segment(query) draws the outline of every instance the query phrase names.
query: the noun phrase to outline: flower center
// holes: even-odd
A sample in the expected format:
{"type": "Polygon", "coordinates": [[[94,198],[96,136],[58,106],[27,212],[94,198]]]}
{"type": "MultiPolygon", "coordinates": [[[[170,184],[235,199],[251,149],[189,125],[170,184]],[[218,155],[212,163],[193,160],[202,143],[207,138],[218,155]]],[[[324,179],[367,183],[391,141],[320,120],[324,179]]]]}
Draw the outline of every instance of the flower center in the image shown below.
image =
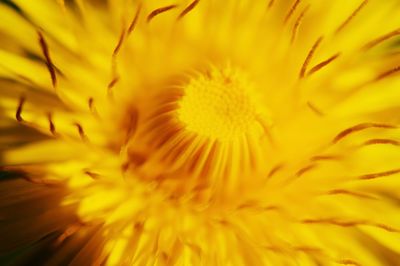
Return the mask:
{"type": "Polygon", "coordinates": [[[256,123],[257,115],[255,106],[249,94],[251,85],[244,74],[237,70],[232,69],[228,67],[222,70],[214,68],[206,74],[199,74],[188,83],[184,89],[184,96],[179,100],[178,118],[186,126],[187,130],[212,139],[225,140],[231,140],[240,135],[248,132],[251,127],[256,123]]]}
{"type": "Polygon", "coordinates": [[[258,176],[265,171],[265,161],[267,157],[269,145],[268,128],[268,112],[261,103],[263,99],[257,86],[253,86],[246,74],[239,69],[228,66],[223,68],[211,67],[208,72],[197,72],[193,75],[182,85],[167,87],[159,94],[150,98],[148,112],[143,112],[143,120],[134,139],[130,140],[127,150],[126,164],[135,174],[148,181],[154,181],[161,190],[175,198],[187,197],[194,201],[202,204],[212,199],[228,199],[239,190],[243,191],[245,187],[251,190],[259,180],[258,176]]]}

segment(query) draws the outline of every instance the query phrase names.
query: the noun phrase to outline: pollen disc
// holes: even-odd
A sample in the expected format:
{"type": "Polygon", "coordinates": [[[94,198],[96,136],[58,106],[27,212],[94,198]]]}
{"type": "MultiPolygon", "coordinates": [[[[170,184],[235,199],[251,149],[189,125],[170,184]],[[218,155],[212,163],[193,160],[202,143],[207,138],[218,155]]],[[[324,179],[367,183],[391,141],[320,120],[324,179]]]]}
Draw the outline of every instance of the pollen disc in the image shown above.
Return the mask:
{"type": "Polygon", "coordinates": [[[196,77],[192,78],[189,83],[183,88],[184,92],[184,96],[179,100],[179,108],[177,111],[178,119],[185,125],[187,130],[202,136],[221,141],[225,141],[234,140],[244,134],[249,133],[259,134],[258,114],[254,99],[251,99],[250,94],[252,85],[240,71],[229,68],[219,69],[214,68],[206,74],[199,73],[196,77]]]}

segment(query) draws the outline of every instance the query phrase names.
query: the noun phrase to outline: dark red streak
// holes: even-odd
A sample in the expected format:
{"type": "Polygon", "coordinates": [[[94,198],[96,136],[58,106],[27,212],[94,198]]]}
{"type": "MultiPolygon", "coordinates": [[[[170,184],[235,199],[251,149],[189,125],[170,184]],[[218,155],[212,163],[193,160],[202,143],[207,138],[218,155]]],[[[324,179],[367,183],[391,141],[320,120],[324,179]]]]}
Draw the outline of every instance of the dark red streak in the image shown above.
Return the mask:
{"type": "Polygon", "coordinates": [[[48,46],[41,32],[38,31],[39,41],[43,54],[45,58],[47,67],[49,71],[51,78],[53,87],[55,88],[57,85],[57,78],[55,69],[51,59],[48,46]]]}

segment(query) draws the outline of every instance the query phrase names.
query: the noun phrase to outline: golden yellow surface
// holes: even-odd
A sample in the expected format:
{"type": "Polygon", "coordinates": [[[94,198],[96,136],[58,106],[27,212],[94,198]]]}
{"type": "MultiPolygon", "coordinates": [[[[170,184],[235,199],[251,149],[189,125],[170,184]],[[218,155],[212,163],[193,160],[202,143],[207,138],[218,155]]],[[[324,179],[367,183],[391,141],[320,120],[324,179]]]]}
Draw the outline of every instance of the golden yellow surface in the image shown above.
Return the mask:
{"type": "Polygon", "coordinates": [[[0,253],[35,243],[50,233],[54,236],[51,252],[46,255],[48,265],[140,265],[350,265],[359,266],[400,265],[400,0],[224,0],[142,0],[35,0],[2,0],[0,5],[0,166],[2,171],[24,173],[25,178],[0,181],[0,219],[8,222],[0,230],[8,241],[0,241],[0,253]]]}

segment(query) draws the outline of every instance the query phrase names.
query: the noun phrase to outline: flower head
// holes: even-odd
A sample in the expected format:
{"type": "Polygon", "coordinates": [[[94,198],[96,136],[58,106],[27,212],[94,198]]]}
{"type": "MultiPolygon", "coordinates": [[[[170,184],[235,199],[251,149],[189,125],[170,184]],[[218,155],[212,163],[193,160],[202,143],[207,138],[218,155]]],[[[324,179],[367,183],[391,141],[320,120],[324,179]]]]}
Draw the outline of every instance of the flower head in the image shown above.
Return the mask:
{"type": "Polygon", "coordinates": [[[2,0],[0,4],[0,74],[1,186],[0,233],[6,240],[0,242],[0,252],[6,254],[5,259],[22,264],[37,262],[52,265],[101,265],[395,265],[399,259],[400,224],[399,213],[400,108],[399,73],[400,2],[396,0],[325,1],[309,0],[260,1],[210,0],[146,1],[124,0],[109,1],[89,0],[41,0],[36,3],[19,0],[2,0]]]}

